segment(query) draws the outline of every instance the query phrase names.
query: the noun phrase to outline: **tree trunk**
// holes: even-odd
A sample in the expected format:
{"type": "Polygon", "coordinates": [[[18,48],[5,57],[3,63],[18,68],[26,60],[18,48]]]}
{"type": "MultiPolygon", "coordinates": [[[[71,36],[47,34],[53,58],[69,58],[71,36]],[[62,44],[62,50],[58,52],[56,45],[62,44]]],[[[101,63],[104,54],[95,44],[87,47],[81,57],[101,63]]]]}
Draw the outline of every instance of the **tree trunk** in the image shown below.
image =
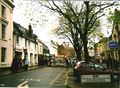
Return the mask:
{"type": "Polygon", "coordinates": [[[76,58],[77,62],[79,60],[80,62],[81,58],[81,51],[82,49],[80,45],[78,49],[77,49],[75,45],[74,47],[77,57],[76,58]]]}
{"type": "Polygon", "coordinates": [[[83,39],[84,50],[85,58],[85,62],[88,63],[89,63],[89,57],[87,45],[87,41],[84,37],[83,39]]]}

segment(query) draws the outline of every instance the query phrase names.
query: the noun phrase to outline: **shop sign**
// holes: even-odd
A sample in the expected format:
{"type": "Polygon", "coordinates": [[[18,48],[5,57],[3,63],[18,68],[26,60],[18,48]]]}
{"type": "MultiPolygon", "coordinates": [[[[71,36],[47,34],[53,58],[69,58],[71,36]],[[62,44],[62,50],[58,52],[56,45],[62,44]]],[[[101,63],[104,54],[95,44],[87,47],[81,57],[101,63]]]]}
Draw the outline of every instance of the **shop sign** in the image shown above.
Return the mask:
{"type": "Polygon", "coordinates": [[[105,74],[99,75],[101,74],[97,74],[95,75],[81,75],[81,82],[86,83],[106,83],[111,82],[111,79],[110,74],[105,74]]]}
{"type": "Polygon", "coordinates": [[[25,54],[27,51],[27,49],[24,49],[25,54]]]}

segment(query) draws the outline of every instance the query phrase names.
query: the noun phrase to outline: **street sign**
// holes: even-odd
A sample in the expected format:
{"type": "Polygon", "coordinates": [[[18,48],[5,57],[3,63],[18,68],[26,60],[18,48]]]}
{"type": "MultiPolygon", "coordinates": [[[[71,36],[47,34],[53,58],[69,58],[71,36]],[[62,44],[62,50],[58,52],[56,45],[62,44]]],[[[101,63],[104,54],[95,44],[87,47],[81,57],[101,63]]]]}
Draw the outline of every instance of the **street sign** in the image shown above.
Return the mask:
{"type": "Polygon", "coordinates": [[[110,83],[111,82],[111,78],[110,74],[95,74],[91,75],[81,75],[81,82],[84,83],[110,83]]]}
{"type": "Polygon", "coordinates": [[[118,43],[115,41],[111,41],[113,42],[109,42],[109,48],[117,48],[118,43]]]}

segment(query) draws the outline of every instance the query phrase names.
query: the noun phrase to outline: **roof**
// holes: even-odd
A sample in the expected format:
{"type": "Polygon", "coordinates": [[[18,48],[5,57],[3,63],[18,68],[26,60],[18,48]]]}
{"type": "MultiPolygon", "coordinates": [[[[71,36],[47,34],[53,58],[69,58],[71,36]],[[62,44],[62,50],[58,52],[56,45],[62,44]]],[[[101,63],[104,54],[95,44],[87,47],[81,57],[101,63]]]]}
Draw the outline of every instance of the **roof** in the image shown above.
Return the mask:
{"type": "Polygon", "coordinates": [[[30,38],[29,34],[29,30],[27,30],[27,29],[23,27],[19,24],[15,22],[13,22],[13,33],[25,38],[35,43],[38,43],[36,42],[37,36],[38,35],[32,34],[32,38],[30,38]]]}

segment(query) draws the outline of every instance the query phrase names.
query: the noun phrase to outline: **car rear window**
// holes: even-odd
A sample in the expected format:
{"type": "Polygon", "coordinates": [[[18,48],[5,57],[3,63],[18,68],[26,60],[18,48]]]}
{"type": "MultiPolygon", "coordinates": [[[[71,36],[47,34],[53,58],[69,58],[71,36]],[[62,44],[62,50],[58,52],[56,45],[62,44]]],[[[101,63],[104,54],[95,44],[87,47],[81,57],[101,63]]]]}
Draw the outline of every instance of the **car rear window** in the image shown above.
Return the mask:
{"type": "Polygon", "coordinates": [[[83,69],[94,69],[94,65],[92,64],[86,64],[85,68],[83,69]]]}
{"type": "Polygon", "coordinates": [[[103,70],[105,68],[103,66],[95,64],[95,69],[98,70],[103,70]]]}

